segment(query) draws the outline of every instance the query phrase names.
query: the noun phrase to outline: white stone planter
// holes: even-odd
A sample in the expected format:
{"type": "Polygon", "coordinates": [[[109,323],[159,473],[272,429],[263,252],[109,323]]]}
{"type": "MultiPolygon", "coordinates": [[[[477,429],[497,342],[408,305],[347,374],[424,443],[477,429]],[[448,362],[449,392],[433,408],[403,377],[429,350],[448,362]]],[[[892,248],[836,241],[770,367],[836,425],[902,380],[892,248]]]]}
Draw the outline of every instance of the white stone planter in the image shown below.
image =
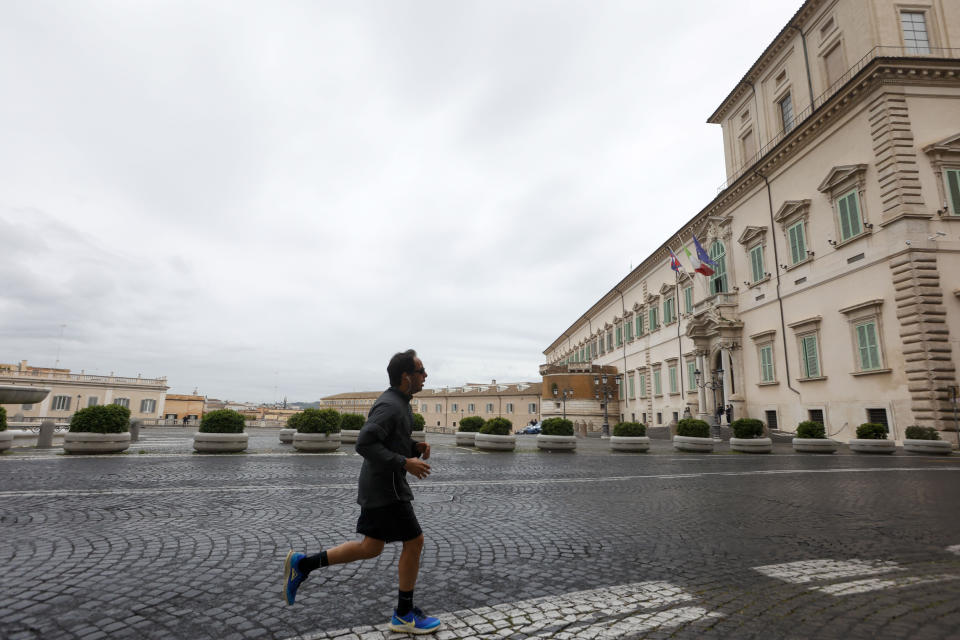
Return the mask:
{"type": "Polygon", "coordinates": [[[851,450],[858,453],[883,454],[890,454],[894,453],[896,446],[895,441],[886,439],[851,439],[848,444],[851,450]]]}
{"type": "Polygon", "coordinates": [[[248,444],[248,436],[245,432],[237,433],[205,433],[199,432],[194,435],[193,443],[193,447],[197,452],[204,453],[232,453],[246,451],[248,444]]]}
{"type": "Polygon", "coordinates": [[[516,435],[500,435],[484,434],[478,432],[475,437],[475,445],[477,449],[492,451],[514,451],[516,444],[516,435]]]}
{"type": "Polygon", "coordinates": [[[576,449],[576,436],[562,436],[538,434],[536,437],[536,444],[539,449],[549,451],[570,451],[576,449]]]}
{"type": "Polygon", "coordinates": [[[832,454],[836,452],[840,443],[834,440],[827,438],[793,438],[791,443],[795,452],[826,454],[832,454]]]}
{"type": "Polygon", "coordinates": [[[772,438],[763,437],[761,438],[731,438],[729,442],[731,450],[746,453],[768,453],[772,452],[772,438]]]}
{"type": "Polygon", "coordinates": [[[357,442],[359,430],[354,430],[341,430],[340,435],[340,439],[341,443],[348,443],[352,444],[357,442]]]}
{"type": "Polygon", "coordinates": [[[904,439],[903,444],[904,450],[911,453],[922,454],[946,455],[952,453],[952,446],[949,441],[939,440],[904,439]]]}
{"type": "Polygon", "coordinates": [[[294,448],[299,451],[310,452],[331,452],[337,450],[341,443],[341,433],[339,432],[329,434],[321,433],[298,433],[294,434],[293,443],[294,448]]]}
{"type": "Polygon", "coordinates": [[[0,451],[6,450],[12,448],[13,444],[14,435],[9,431],[5,430],[0,432],[0,451]]]}
{"type": "Polygon", "coordinates": [[[290,444],[293,442],[293,438],[296,431],[295,429],[280,429],[279,434],[279,441],[284,444],[290,444]]]}
{"type": "Polygon", "coordinates": [[[650,438],[646,436],[632,437],[625,437],[611,436],[609,440],[612,451],[633,452],[648,452],[650,445],[650,438]]]}
{"type": "Polygon", "coordinates": [[[63,447],[65,452],[71,454],[92,454],[117,453],[127,450],[130,444],[130,432],[99,434],[101,433],[69,432],[64,435],[63,447]]]}
{"type": "Polygon", "coordinates": [[[476,432],[462,432],[458,431],[455,436],[456,446],[475,446],[475,438],[477,434],[476,432]]]}
{"type": "Polygon", "coordinates": [[[422,430],[419,431],[415,430],[411,432],[411,438],[416,442],[426,442],[426,432],[422,430]]]}
{"type": "Polygon", "coordinates": [[[676,450],[688,452],[703,452],[710,453],[714,451],[715,442],[713,438],[707,438],[683,436],[675,435],[673,439],[673,445],[676,450]]]}

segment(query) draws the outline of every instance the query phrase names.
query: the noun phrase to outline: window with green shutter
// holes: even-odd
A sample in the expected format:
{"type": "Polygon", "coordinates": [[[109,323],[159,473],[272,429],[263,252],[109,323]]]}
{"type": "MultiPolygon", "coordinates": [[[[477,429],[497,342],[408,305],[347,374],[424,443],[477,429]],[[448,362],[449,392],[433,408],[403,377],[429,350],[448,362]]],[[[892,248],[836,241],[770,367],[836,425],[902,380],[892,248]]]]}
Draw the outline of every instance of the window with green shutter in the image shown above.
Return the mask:
{"type": "Polygon", "coordinates": [[[728,291],[728,287],[725,257],[725,248],[722,242],[717,241],[712,244],[709,252],[711,260],[716,264],[713,275],[710,278],[711,294],[722,293],[728,291]]]}
{"type": "Polygon", "coordinates": [[[646,398],[646,389],[647,387],[646,383],[647,377],[646,379],[646,374],[642,373],[639,376],[639,388],[640,398],[646,398]]]}
{"type": "Polygon", "coordinates": [[[607,351],[612,351],[614,347],[613,340],[613,332],[608,330],[607,335],[607,351]]]}
{"type": "Polygon", "coordinates": [[[659,325],[658,314],[658,307],[651,307],[649,310],[649,320],[648,325],[651,332],[657,329],[659,325]]]}
{"type": "Polygon", "coordinates": [[[621,325],[616,326],[616,344],[618,347],[623,345],[623,329],[621,325]]]}
{"type": "Polygon", "coordinates": [[[631,373],[628,378],[629,382],[629,398],[634,400],[635,396],[635,382],[634,377],[631,373]]]}
{"type": "Polygon", "coordinates": [[[775,378],[773,359],[773,345],[764,345],[759,350],[760,356],[761,382],[765,383],[774,382],[775,378]]]}
{"type": "Polygon", "coordinates": [[[788,229],[788,237],[791,254],[791,264],[796,264],[806,259],[807,255],[805,243],[805,234],[804,223],[802,220],[792,225],[788,229]]]}
{"type": "Polygon", "coordinates": [[[688,391],[696,391],[696,381],[695,377],[696,365],[694,361],[687,361],[687,387],[688,391]]]}
{"type": "Polygon", "coordinates": [[[668,368],[668,375],[669,389],[670,393],[678,393],[678,373],[676,365],[670,365],[668,368]]]}
{"type": "Polygon", "coordinates": [[[672,323],[675,319],[675,300],[672,296],[664,299],[664,323],[672,323]]]}
{"type": "Polygon", "coordinates": [[[627,320],[625,324],[626,332],[626,338],[628,341],[634,339],[633,330],[633,325],[632,321],[627,320]]]}
{"type": "Polygon", "coordinates": [[[685,310],[686,313],[691,313],[693,308],[693,287],[689,286],[684,288],[683,292],[684,296],[685,310]]]}
{"type": "Polygon", "coordinates": [[[765,274],[765,270],[763,262],[763,246],[758,244],[750,250],[751,267],[752,275],[752,282],[756,283],[763,279],[765,274]]]}
{"type": "Polygon", "coordinates": [[[863,230],[861,225],[857,191],[853,190],[840,198],[837,203],[841,241],[844,241],[859,235],[863,230]]]}
{"type": "Polygon", "coordinates": [[[802,360],[804,377],[809,378],[820,377],[820,369],[817,346],[817,338],[815,333],[801,338],[801,356],[802,360]]]}
{"type": "Polygon", "coordinates": [[[877,336],[876,325],[874,321],[863,323],[855,326],[857,339],[860,364],[860,370],[866,371],[879,369],[881,367],[879,350],[877,336]]]}
{"type": "Polygon", "coordinates": [[[653,379],[654,395],[657,396],[662,395],[661,371],[656,369],[653,373],[653,379]]]}
{"type": "Polygon", "coordinates": [[[960,169],[946,169],[945,174],[948,196],[950,201],[951,211],[953,215],[960,215],[960,169]]]}
{"type": "Polygon", "coordinates": [[[644,331],[643,328],[643,314],[638,312],[635,319],[636,330],[636,334],[638,337],[642,335],[644,331]]]}

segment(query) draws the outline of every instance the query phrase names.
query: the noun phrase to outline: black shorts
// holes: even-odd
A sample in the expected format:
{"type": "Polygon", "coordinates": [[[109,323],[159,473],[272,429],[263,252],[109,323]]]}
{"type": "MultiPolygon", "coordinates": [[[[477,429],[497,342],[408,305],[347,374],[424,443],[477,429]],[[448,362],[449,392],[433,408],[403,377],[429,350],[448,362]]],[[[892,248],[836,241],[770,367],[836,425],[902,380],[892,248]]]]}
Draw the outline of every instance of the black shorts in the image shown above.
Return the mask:
{"type": "Polygon", "coordinates": [[[368,509],[362,508],[357,524],[356,532],[385,542],[407,541],[419,537],[422,531],[411,504],[406,501],[385,506],[368,509]]]}

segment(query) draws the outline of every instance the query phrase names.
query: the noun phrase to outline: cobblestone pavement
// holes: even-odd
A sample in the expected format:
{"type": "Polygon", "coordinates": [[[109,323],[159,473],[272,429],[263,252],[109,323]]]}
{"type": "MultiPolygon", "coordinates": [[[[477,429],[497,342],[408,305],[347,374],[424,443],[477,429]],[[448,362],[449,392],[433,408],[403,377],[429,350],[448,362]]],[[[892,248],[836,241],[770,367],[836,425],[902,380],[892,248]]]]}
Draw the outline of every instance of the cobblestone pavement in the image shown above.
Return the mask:
{"type": "MultiPolygon", "coordinates": [[[[432,435],[434,475],[413,484],[426,542],[416,602],[447,623],[435,638],[957,638],[960,630],[960,456],[793,455],[788,445],[776,445],[774,455],[731,454],[724,444],[716,454],[677,454],[666,440],[654,440],[651,454],[612,454],[600,440],[580,441],[576,454],[537,452],[534,437],[522,436],[516,453],[483,453],[454,446],[453,437],[432,435]]],[[[288,549],[315,551],[355,536],[355,484],[361,460],[349,448],[335,454],[295,454],[270,431],[251,431],[250,453],[214,456],[191,455],[188,431],[148,428],[125,455],[85,457],[22,449],[0,456],[0,639],[176,638],[373,639],[407,637],[384,630],[395,600],[398,545],[388,545],[378,559],[319,570],[302,586],[296,606],[287,607],[281,597],[280,566],[288,549]]]]}

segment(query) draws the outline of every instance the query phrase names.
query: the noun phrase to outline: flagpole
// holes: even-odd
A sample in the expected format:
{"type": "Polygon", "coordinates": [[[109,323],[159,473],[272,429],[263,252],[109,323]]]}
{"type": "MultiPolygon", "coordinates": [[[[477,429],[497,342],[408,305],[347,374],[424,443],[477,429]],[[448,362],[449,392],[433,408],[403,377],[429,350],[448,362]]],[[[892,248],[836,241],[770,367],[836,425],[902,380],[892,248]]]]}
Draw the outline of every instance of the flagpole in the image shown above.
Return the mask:
{"type": "MultiPolygon", "coordinates": [[[[675,311],[677,318],[678,357],[678,367],[680,371],[680,383],[681,399],[685,401],[684,382],[683,372],[684,366],[681,341],[680,319],[679,306],[679,276],[680,270],[675,270],[675,311]]],[[[681,410],[680,414],[682,417],[683,413],[681,410]]]]}

